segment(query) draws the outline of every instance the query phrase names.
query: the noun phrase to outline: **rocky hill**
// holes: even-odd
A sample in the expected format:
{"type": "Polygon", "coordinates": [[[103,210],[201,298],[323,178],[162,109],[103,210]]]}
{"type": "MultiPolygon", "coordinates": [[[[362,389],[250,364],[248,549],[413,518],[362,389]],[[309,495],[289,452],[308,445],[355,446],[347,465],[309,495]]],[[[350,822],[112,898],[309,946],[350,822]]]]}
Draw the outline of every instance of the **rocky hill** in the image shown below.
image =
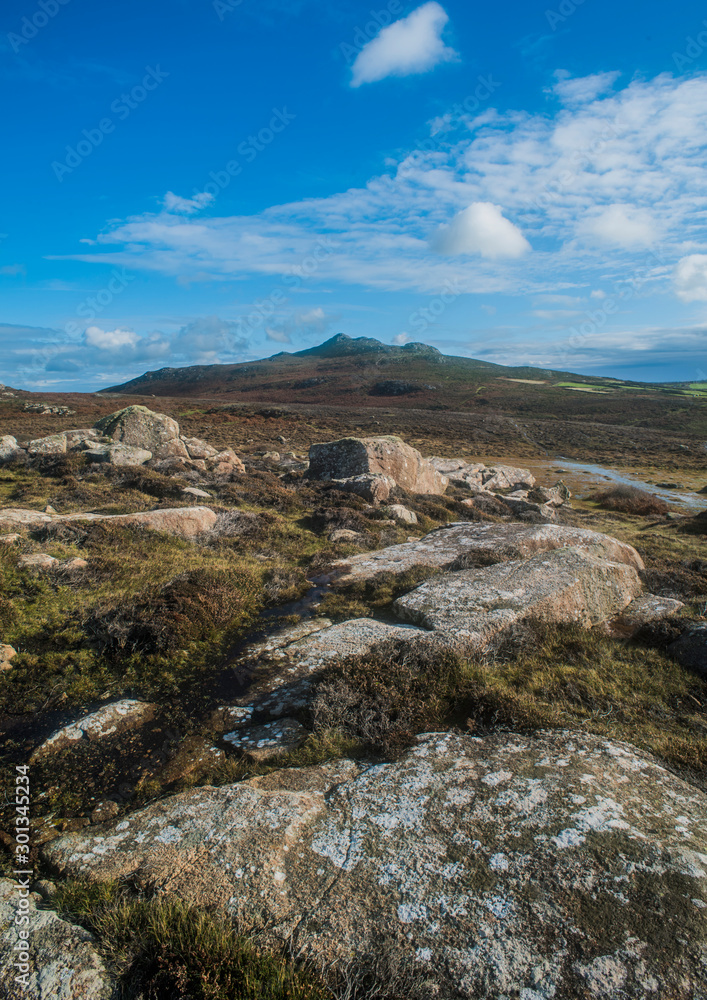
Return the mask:
{"type": "Polygon", "coordinates": [[[10,1000],[111,1000],[120,995],[205,1000],[263,996],[279,1000],[499,1000],[617,1000],[702,1000],[707,979],[707,835],[707,522],[637,489],[578,500],[556,475],[462,451],[421,451],[395,434],[350,432],[333,440],[300,421],[303,448],[289,451],[282,410],[268,406],[269,435],[283,450],[241,450],[259,424],[239,410],[211,423],[190,403],[186,421],[134,403],[112,413],[104,396],[79,412],[32,411],[10,398],[14,432],[0,435],[0,756],[3,777],[0,822],[0,994],[10,1000]],[[25,812],[20,792],[29,769],[33,809],[25,812]],[[31,923],[25,939],[13,917],[22,904],[31,923]],[[27,985],[17,984],[12,960],[19,953],[27,985]],[[19,856],[31,891],[16,882],[19,856]],[[28,420],[53,431],[29,437],[28,420]]]}

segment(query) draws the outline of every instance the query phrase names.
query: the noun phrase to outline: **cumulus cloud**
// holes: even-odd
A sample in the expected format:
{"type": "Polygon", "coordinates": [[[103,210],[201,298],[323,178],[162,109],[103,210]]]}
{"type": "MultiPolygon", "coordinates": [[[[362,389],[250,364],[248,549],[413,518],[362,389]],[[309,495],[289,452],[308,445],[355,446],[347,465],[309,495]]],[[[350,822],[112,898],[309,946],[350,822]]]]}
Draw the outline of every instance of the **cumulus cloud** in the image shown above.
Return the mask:
{"type": "Polygon", "coordinates": [[[613,204],[592,214],[580,222],[577,228],[578,234],[592,237],[608,245],[622,248],[645,247],[654,243],[658,235],[655,223],[649,211],[622,204],[613,204]]]}
{"type": "Polygon", "coordinates": [[[433,247],[443,254],[450,256],[479,254],[487,259],[518,258],[532,248],[517,226],[504,217],[500,206],[487,202],[475,202],[457,214],[448,226],[443,227],[433,240],[433,247]]]}
{"type": "Polygon", "coordinates": [[[188,215],[193,214],[201,210],[211,203],[214,199],[214,195],[207,192],[201,192],[196,194],[191,198],[184,198],[177,195],[169,190],[164,197],[162,203],[165,209],[169,212],[188,215]]]}
{"type": "Polygon", "coordinates": [[[707,254],[692,254],[679,260],[676,266],[673,277],[675,291],[678,297],[684,302],[707,301],[707,254]]]}
{"type": "Polygon", "coordinates": [[[293,337],[320,337],[326,334],[339,318],[337,314],[329,314],[320,306],[285,316],[281,321],[266,328],[266,338],[270,341],[288,344],[293,342],[293,337]]]}
{"type": "Polygon", "coordinates": [[[407,332],[402,332],[392,337],[392,343],[395,345],[401,346],[409,342],[410,338],[407,332]]]}
{"type": "Polygon", "coordinates": [[[85,332],[85,340],[88,345],[107,351],[115,351],[127,348],[134,348],[138,343],[140,338],[135,332],[120,328],[109,331],[104,330],[96,326],[89,326],[85,332]]]}
{"type": "Polygon", "coordinates": [[[645,270],[644,242],[651,235],[659,234],[662,264],[652,277],[655,290],[672,291],[672,264],[689,254],[707,252],[707,142],[703,113],[707,102],[707,73],[676,79],[666,73],[651,80],[635,80],[618,90],[588,100],[598,83],[575,87],[572,100],[553,114],[491,111],[480,120],[463,122],[435,137],[431,147],[412,151],[363,186],[297,202],[271,206],[256,215],[195,219],[174,212],[147,213],[112,223],[98,237],[99,246],[71,258],[163,274],[178,279],[224,281],[298,274],[297,268],[313,255],[318,265],[305,277],[309,283],[334,282],[377,290],[438,294],[448,280],[463,294],[524,294],[605,287],[645,270]],[[478,252],[472,268],[464,255],[451,257],[429,252],[435,233],[475,202],[502,207],[502,218],[523,232],[514,236],[516,248],[524,238],[535,250],[520,257],[485,257],[478,252]],[[578,240],[578,227],[590,226],[578,240]],[[558,274],[567,285],[558,288],[558,274]]]}
{"type": "Polygon", "coordinates": [[[409,15],[386,27],[360,51],[352,67],[351,87],[358,87],[364,83],[375,82],[390,76],[405,76],[429,71],[439,64],[457,59],[458,55],[455,50],[445,45],[441,37],[442,32],[449,19],[441,4],[433,1],[424,4],[409,15]]]}

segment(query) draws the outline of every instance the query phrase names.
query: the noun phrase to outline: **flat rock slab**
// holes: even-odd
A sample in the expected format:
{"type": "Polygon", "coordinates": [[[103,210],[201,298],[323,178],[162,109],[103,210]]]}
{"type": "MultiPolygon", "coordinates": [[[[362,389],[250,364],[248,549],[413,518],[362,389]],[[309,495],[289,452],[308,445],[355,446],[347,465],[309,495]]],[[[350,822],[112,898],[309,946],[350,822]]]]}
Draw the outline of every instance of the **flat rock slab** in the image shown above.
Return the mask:
{"type": "Polygon", "coordinates": [[[309,734],[305,728],[296,720],[286,718],[260,726],[249,726],[224,735],[223,740],[235,749],[240,750],[250,759],[256,762],[263,762],[284,753],[295,750],[305,742],[309,734]]]}
{"type": "Polygon", "coordinates": [[[98,741],[118,733],[136,728],[148,722],[154,717],[155,705],[130,699],[125,699],[104,706],[96,711],[61,729],[51,736],[34,751],[33,759],[64,748],[82,740],[98,741]]]}
{"type": "Polygon", "coordinates": [[[595,552],[610,561],[628,564],[639,571],[644,569],[643,562],[634,548],[610,536],[589,530],[555,525],[498,524],[467,522],[455,522],[431,532],[421,539],[339,560],[334,565],[342,571],[338,582],[351,582],[369,579],[382,572],[402,573],[416,566],[425,566],[440,570],[454,570],[476,565],[526,559],[537,553],[569,546],[595,552]]]}
{"type": "Polygon", "coordinates": [[[346,762],[278,772],[232,786],[199,788],[158,802],[100,831],[67,835],[46,845],[42,853],[64,874],[100,880],[130,878],[195,904],[249,916],[268,913],[265,943],[287,940],[292,949],[324,964],[356,960],[358,968],[389,956],[417,968],[421,977],[463,997],[491,1000],[504,996],[532,1000],[681,998],[703,1000],[707,994],[707,796],[630,746],[586,734],[553,731],[531,737],[500,733],[483,739],[453,734],[427,734],[397,762],[367,766],[346,762]]]}
{"type": "Polygon", "coordinates": [[[448,644],[480,648],[496,633],[508,628],[522,618],[532,618],[555,622],[574,622],[590,627],[611,618],[642,591],[641,581],[633,566],[607,561],[590,552],[575,548],[566,548],[538,554],[525,561],[513,561],[479,569],[464,570],[435,577],[395,601],[393,608],[399,618],[439,633],[448,644]]]}
{"type": "Polygon", "coordinates": [[[365,654],[377,644],[392,639],[413,643],[430,641],[430,633],[408,625],[394,625],[367,618],[336,624],[325,618],[311,620],[281,631],[264,641],[248,647],[243,651],[242,660],[253,665],[254,673],[248,692],[235,704],[223,707],[219,710],[225,721],[229,712],[238,713],[237,717],[247,721],[256,714],[277,718],[291,713],[308,705],[313,680],[316,674],[338,657],[356,654],[365,654]]]}
{"type": "Polygon", "coordinates": [[[94,513],[55,514],[18,508],[0,508],[0,530],[17,527],[36,528],[50,523],[61,522],[97,522],[114,523],[120,525],[144,527],[186,538],[192,538],[212,530],[216,523],[218,516],[212,509],[202,506],[171,508],[117,515],[106,515],[94,513]]]}
{"type": "Polygon", "coordinates": [[[14,922],[18,911],[19,894],[17,884],[8,879],[1,879],[0,884],[0,995],[6,1000],[112,1000],[118,996],[117,986],[107,972],[95,946],[94,938],[87,930],[64,921],[53,911],[36,908],[41,898],[32,892],[26,897],[28,925],[18,925],[14,922]],[[26,926],[29,931],[29,955],[26,987],[15,979],[19,972],[12,964],[17,961],[18,947],[24,943],[18,932],[26,926]]]}
{"type": "Polygon", "coordinates": [[[651,622],[663,619],[675,613],[684,607],[684,603],[679,600],[649,594],[638,597],[625,607],[621,613],[611,623],[623,628],[634,629],[651,622]]]}

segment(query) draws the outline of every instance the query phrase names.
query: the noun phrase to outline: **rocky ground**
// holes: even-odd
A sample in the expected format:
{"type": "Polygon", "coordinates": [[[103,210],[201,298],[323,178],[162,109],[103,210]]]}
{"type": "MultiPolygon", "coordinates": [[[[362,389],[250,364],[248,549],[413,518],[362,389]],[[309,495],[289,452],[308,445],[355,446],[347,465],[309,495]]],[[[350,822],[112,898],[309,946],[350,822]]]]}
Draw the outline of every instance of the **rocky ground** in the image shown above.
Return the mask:
{"type": "Polygon", "coordinates": [[[20,988],[7,961],[0,982],[7,996],[44,998],[455,997],[533,1000],[600,997],[707,998],[707,621],[707,522],[646,495],[621,489],[579,502],[561,481],[539,482],[521,463],[488,461],[433,434],[424,453],[379,426],[370,435],[328,439],[299,427],[294,449],[287,414],[253,423],[229,437],[227,423],[180,421],[137,404],[112,412],[95,413],[23,411],[32,425],[6,419],[0,441],[0,698],[6,783],[0,830],[5,875],[0,896],[5,957],[21,942],[13,914],[15,766],[29,766],[32,798],[29,992],[20,988]]]}

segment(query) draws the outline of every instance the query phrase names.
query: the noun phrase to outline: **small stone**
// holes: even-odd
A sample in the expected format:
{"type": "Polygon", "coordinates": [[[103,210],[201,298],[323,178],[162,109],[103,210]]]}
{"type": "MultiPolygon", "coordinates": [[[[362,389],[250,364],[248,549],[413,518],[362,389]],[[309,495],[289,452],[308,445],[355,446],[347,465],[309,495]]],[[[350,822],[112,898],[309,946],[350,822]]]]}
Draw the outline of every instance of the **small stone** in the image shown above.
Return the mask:
{"type": "Polygon", "coordinates": [[[328,537],[329,541],[336,543],[347,543],[356,544],[362,540],[362,534],[353,530],[341,528],[343,529],[336,529],[329,534],[328,537]]]}
{"type": "Polygon", "coordinates": [[[707,625],[699,624],[687,629],[675,642],[668,646],[668,651],[681,665],[702,677],[707,678],[707,625]]]}
{"type": "Polygon", "coordinates": [[[17,655],[17,651],[10,645],[4,644],[0,644],[0,671],[6,671],[12,669],[12,665],[11,660],[17,655]]]}
{"type": "Polygon", "coordinates": [[[56,509],[52,506],[48,505],[44,508],[44,512],[50,514],[55,514],[57,513],[56,509]]]}
{"type": "Polygon", "coordinates": [[[199,498],[210,498],[212,495],[205,491],[195,487],[184,487],[182,491],[185,495],[193,496],[199,498]]]}
{"type": "Polygon", "coordinates": [[[91,813],[91,822],[96,824],[108,821],[116,817],[120,810],[118,804],[112,800],[105,800],[98,803],[91,813]]]}
{"type": "Polygon", "coordinates": [[[418,519],[416,513],[405,506],[401,504],[394,504],[388,506],[383,509],[383,513],[396,520],[409,524],[414,524],[418,523],[418,519]]]}
{"type": "Polygon", "coordinates": [[[22,536],[18,533],[11,533],[0,536],[0,544],[10,545],[20,540],[22,536]]]}
{"type": "Polygon", "coordinates": [[[21,556],[18,560],[18,567],[33,570],[39,572],[46,572],[51,570],[58,566],[58,560],[50,555],[42,553],[21,556]]]}
{"type": "Polygon", "coordinates": [[[262,762],[283,753],[291,752],[303,744],[309,735],[302,725],[293,719],[283,719],[260,726],[247,727],[224,735],[223,740],[242,752],[254,762],[262,762]]]}

